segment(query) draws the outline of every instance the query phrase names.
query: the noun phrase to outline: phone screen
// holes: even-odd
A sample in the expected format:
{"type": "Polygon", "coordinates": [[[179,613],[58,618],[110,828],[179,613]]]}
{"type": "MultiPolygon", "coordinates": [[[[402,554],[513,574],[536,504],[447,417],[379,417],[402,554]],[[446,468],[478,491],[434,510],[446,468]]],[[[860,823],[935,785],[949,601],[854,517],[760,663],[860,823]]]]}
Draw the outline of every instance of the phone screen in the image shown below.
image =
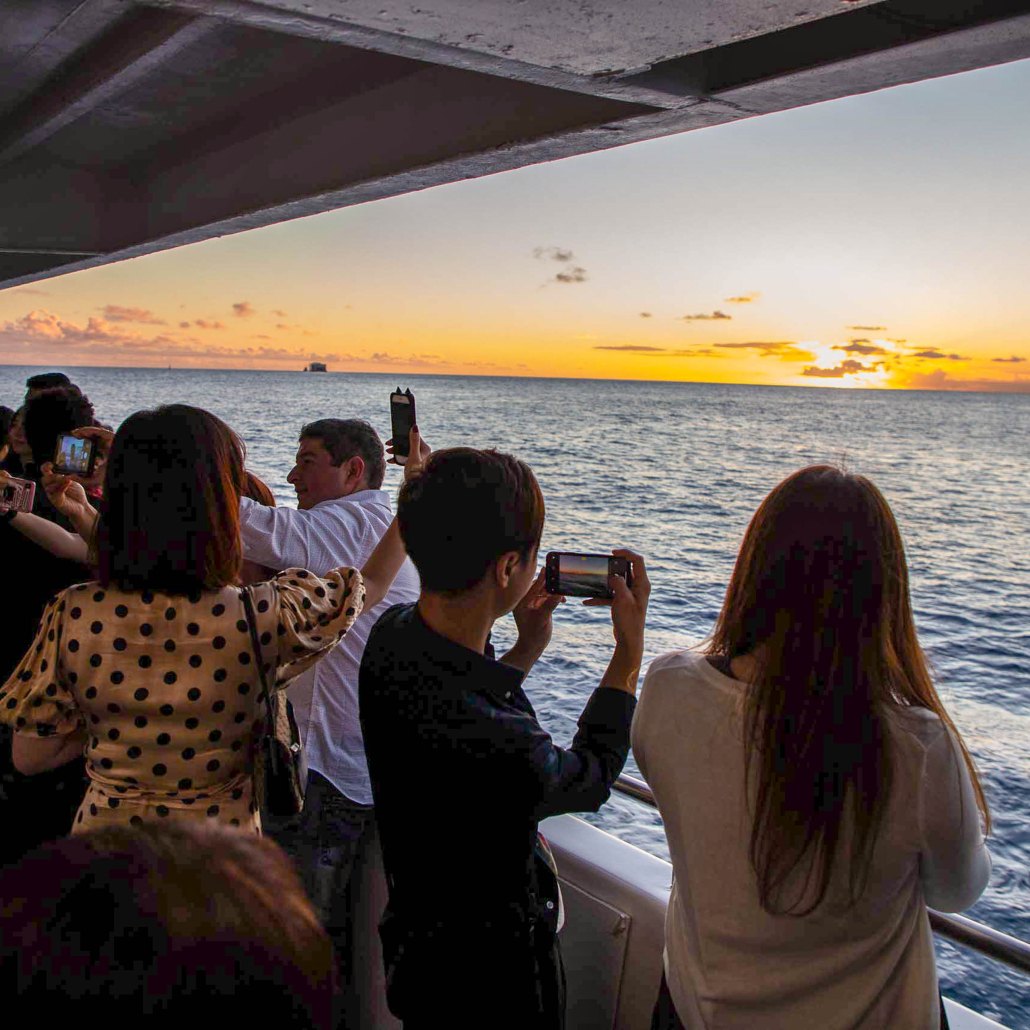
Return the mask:
{"type": "Polygon", "coordinates": [[[561,552],[558,559],[558,592],[570,596],[606,598],[611,596],[609,585],[609,576],[610,560],[608,556],[600,555],[580,555],[561,552]]]}
{"type": "Polygon", "coordinates": [[[69,434],[62,434],[58,437],[57,448],[54,463],[55,471],[80,475],[88,475],[91,469],[94,443],[88,439],[81,439],[69,434]]]}
{"type": "Polygon", "coordinates": [[[398,391],[390,395],[391,425],[391,430],[393,441],[393,452],[396,457],[409,457],[409,434],[412,427],[415,423],[414,406],[414,398],[410,390],[403,392],[398,391]]]}

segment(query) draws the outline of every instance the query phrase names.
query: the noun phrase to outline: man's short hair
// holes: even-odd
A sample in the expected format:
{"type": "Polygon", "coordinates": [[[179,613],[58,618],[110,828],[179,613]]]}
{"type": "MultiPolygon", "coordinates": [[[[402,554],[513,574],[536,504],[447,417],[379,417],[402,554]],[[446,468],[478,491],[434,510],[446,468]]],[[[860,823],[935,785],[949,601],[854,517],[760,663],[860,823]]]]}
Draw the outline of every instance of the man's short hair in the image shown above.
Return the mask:
{"type": "Polygon", "coordinates": [[[33,454],[33,462],[38,466],[44,462],[53,460],[59,435],[75,429],[94,425],[94,409],[89,400],[74,385],[45,389],[29,398],[25,405],[23,425],[26,441],[33,454]]]}
{"type": "Polygon", "coordinates": [[[536,476],[525,462],[497,451],[455,447],[432,454],[421,474],[404,484],[399,495],[397,514],[403,542],[420,576],[422,588],[430,592],[458,593],[476,586],[499,556],[515,550],[524,560],[538,548],[545,517],[544,501],[536,476]]]}
{"type": "Polygon", "coordinates": [[[346,419],[326,418],[309,423],[301,429],[300,440],[307,438],[320,440],[330,456],[332,464],[337,467],[350,458],[360,456],[365,464],[365,476],[370,489],[380,489],[385,475],[385,452],[381,438],[368,422],[360,419],[346,419]]]}
{"type": "Polygon", "coordinates": [[[47,372],[30,376],[26,381],[26,387],[28,391],[36,391],[58,387],[67,387],[73,385],[67,375],[61,372],[47,372]]]}

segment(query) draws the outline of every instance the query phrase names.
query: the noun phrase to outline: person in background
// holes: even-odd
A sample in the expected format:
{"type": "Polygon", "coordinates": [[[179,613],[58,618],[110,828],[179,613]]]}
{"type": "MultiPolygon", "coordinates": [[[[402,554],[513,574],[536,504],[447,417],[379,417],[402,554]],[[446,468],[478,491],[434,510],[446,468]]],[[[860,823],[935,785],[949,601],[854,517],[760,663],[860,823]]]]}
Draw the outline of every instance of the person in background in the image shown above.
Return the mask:
{"type": "Polygon", "coordinates": [[[936,1030],[941,1013],[927,905],[954,912],[973,904],[988,882],[991,862],[983,840],[988,810],[973,763],[933,684],[914,626],[903,543],[889,504],[869,480],[825,465],[793,473],[771,491],[750,521],[712,638],[703,650],[670,652],[650,664],[633,724],[633,750],[662,814],[675,872],[666,925],[665,975],[652,1026],[659,1028],[718,1026],[727,1030],[801,1027],[936,1030]]]}
{"type": "MultiPolygon", "coordinates": [[[[59,593],[46,608],[33,644],[0,692],[0,721],[14,730],[13,763],[26,775],[57,767],[86,750],[90,787],[76,817],[73,832],[84,832],[99,825],[212,819],[261,831],[253,790],[255,736],[264,726],[259,660],[279,687],[333,648],[360,613],[364,599],[381,600],[405,557],[395,526],[362,568],[339,567],[318,578],[304,569],[290,569],[252,589],[261,655],[253,655],[246,609],[237,582],[242,561],[238,515],[244,479],[242,441],[213,414],[186,405],[171,405],[129,416],[115,435],[108,460],[102,508],[96,530],[97,579],[59,593]]],[[[56,502],[76,522],[72,508],[90,508],[81,485],[66,479],[63,494],[54,491],[56,502]]]]}
{"type": "Polygon", "coordinates": [[[0,405],[0,468],[3,468],[10,450],[10,446],[8,438],[12,421],[15,414],[14,410],[6,406],[0,405]]]}
{"type": "MultiPolygon", "coordinates": [[[[93,408],[76,388],[56,387],[30,393],[30,400],[15,416],[9,438],[13,448],[3,473],[37,480],[34,514],[20,515],[11,510],[0,512],[0,551],[4,558],[4,573],[11,590],[5,610],[3,632],[0,636],[0,684],[7,679],[32,641],[44,609],[54,594],[89,577],[84,553],[69,548],[55,552],[39,544],[38,539],[59,538],[75,543],[67,522],[50,504],[38,484],[37,467],[52,457],[58,434],[93,422],[93,408]],[[15,519],[32,521],[41,529],[41,536],[30,540],[12,525],[15,519]]],[[[72,760],[53,770],[40,770],[38,775],[24,775],[13,762],[13,739],[10,727],[0,724],[0,816],[5,830],[0,835],[0,864],[12,861],[36,844],[67,833],[86,789],[85,765],[80,755],[69,755],[72,760]]]]}
{"type": "Polygon", "coordinates": [[[32,465],[32,453],[24,434],[24,405],[13,413],[6,435],[7,452],[2,463],[2,469],[19,478],[24,478],[26,474],[26,468],[32,465]]]}
{"type": "Polygon", "coordinates": [[[550,641],[553,610],[561,598],[546,594],[535,564],[546,513],[540,487],[527,464],[499,452],[460,448],[437,452],[402,488],[397,506],[401,536],[422,580],[418,602],[389,608],[370,633],[360,671],[360,709],[389,889],[389,904],[381,928],[391,1010],[409,1030],[421,1028],[559,1028],[564,1023],[564,984],[557,935],[560,905],[556,874],[538,834],[538,820],[565,812],[598,810],[627,757],[649,590],[643,559],[629,551],[613,552],[633,561],[633,586],[614,576],[611,618],[616,644],[607,669],[580,716],[578,733],[569,748],[558,747],[541,727],[521,683],[550,641]],[[512,611],[519,634],[515,646],[497,661],[488,640],[495,620],[512,611]]]}
{"type": "Polygon", "coordinates": [[[34,393],[25,403],[24,430],[27,444],[31,454],[31,478],[38,478],[39,471],[44,463],[54,460],[58,439],[61,434],[70,434],[75,430],[95,425],[94,407],[76,386],[47,388],[34,393]]]}
{"type": "MultiPolygon", "coordinates": [[[[351,889],[353,872],[358,866],[379,867],[372,793],[358,713],[358,669],[367,636],[376,618],[390,605],[415,599],[418,591],[417,576],[406,561],[382,603],[367,608],[334,652],[290,686],[289,695],[303,739],[309,771],[303,813],[289,820],[265,818],[266,829],[296,861],[303,881],[336,946],[345,998],[356,1004],[356,993],[349,989],[355,950],[352,946],[352,928],[358,905],[357,891],[351,889]]],[[[297,493],[298,508],[270,507],[245,499],[240,504],[240,523],[245,559],[276,570],[300,565],[319,576],[340,565],[362,565],[392,522],[390,499],[383,487],[386,459],[383,444],[373,427],[363,420],[327,418],[312,422],[301,428],[295,464],[287,477],[297,493]]],[[[355,1010],[340,1014],[345,1025],[356,1022],[355,1010]]]]}
{"type": "Polygon", "coordinates": [[[69,387],[76,388],[67,375],[61,372],[45,372],[28,377],[26,381],[26,387],[25,404],[29,401],[33,396],[42,391],[54,388],[62,388],[69,387]]]}
{"type": "Polygon", "coordinates": [[[129,1030],[145,1027],[229,1026],[239,1021],[243,1010],[260,1013],[269,1026],[325,1030],[331,1026],[334,977],[332,948],[288,860],[273,842],[221,827],[174,823],[133,828],[111,826],[46,845],[0,873],[0,988],[7,1025],[35,1023],[129,1030]]]}

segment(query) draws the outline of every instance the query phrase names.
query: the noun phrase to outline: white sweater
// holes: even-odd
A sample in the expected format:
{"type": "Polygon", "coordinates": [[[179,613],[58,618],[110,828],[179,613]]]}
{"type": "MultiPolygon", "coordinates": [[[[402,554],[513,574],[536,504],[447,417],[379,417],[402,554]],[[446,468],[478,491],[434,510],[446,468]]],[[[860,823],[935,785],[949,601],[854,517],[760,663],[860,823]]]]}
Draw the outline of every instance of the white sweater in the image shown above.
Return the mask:
{"type": "MultiPolygon", "coordinates": [[[[889,724],[894,764],[891,792],[873,854],[867,886],[854,906],[848,904],[847,862],[836,862],[825,900],[808,916],[771,915],[762,909],[748,855],[751,821],[746,802],[742,724],[743,684],[718,672],[701,655],[674,651],[655,660],[647,673],[632,727],[633,755],[654,792],[664,822],[675,873],[666,923],[666,976],[679,1016],[687,1026],[732,1030],[870,1028],[937,1029],[939,1022],[936,970],[926,905],[954,912],[972,905],[989,881],[990,865],[971,782],[959,750],[936,715],[923,709],[891,709],[889,724]]],[[[844,826],[841,843],[847,847],[851,832],[844,826]]]]}

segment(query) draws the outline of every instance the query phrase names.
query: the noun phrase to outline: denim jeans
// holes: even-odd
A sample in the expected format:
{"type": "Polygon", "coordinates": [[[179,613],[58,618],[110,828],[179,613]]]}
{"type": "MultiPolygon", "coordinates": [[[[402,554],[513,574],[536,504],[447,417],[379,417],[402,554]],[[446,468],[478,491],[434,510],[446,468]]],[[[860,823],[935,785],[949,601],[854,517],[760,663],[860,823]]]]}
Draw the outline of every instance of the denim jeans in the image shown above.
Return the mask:
{"type": "Polygon", "coordinates": [[[356,994],[353,988],[353,932],[355,897],[351,887],[354,868],[359,855],[373,844],[375,837],[374,808],[352,802],[318,772],[310,770],[308,776],[304,807],[299,815],[283,819],[261,814],[265,833],[277,842],[292,858],[311,901],[333,943],[338,965],[343,1009],[336,1024],[346,1026],[357,1025],[354,1013],[347,1011],[356,994]]]}

